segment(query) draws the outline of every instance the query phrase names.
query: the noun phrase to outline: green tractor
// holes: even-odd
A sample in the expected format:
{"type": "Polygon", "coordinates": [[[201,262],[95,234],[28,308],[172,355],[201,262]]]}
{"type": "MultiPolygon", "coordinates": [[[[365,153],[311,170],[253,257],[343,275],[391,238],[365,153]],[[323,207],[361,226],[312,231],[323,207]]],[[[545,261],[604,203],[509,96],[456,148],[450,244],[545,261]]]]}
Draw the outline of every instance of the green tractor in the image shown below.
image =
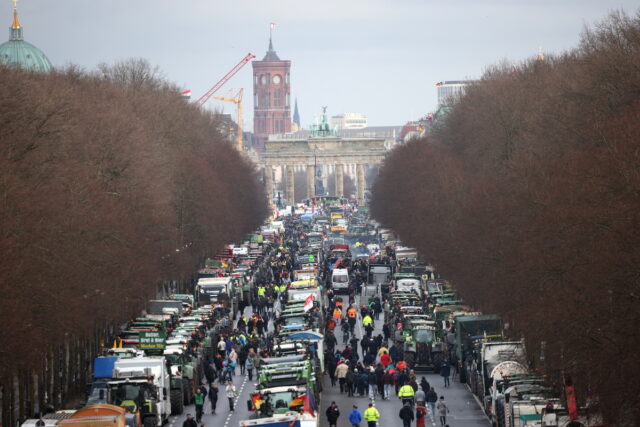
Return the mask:
{"type": "Polygon", "coordinates": [[[444,343],[437,339],[436,330],[436,325],[434,321],[424,320],[423,319],[411,321],[409,329],[403,332],[404,343],[403,341],[404,360],[409,368],[417,370],[419,369],[437,371],[444,361],[444,343]]]}
{"type": "Polygon", "coordinates": [[[282,386],[294,386],[303,385],[308,386],[311,390],[315,390],[315,376],[312,364],[307,360],[268,365],[261,367],[258,378],[258,389],[282,386]]]}
{"type": "Polygon", "coordinates": [[[177,346],[170,345],[164,351],[164,356],[171,366],[171,403],[172,413],[181,413],[181,406],[191,404],[193,398],[195,386],[200,383],[200,372],[198,359],[189,355],[182,346],[177,346]]]}

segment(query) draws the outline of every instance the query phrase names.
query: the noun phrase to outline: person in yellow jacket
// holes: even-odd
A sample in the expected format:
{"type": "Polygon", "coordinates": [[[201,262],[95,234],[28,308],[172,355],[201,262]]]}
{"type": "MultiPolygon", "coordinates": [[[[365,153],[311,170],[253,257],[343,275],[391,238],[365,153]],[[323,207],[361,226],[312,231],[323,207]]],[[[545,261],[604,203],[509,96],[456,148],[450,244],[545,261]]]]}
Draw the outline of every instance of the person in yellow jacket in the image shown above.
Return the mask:
{"type": "Polygon", "coordinates": [[[257,290],[257,295],[260,296],[264,296],[266,292],[266,288],[263,286],[259,286],[257,290]]]}
{"type": "Polygon", "coordinates": [[[377,423],[377,421],[380,417],[380,413],[379,412],[373,405],[373,403],[369,403],[368,408],[365,410],[363,415],[368,424],[368,427],[375,427],[377,423]]]}
{"type": "Polygon", "coordinates": [[[365,315],[362,321],[363,325],[365,327],[372,324],[373,323],[373,319],[368,315],[369,314],[365,315]]]}
{"type": "Polygon", "coordinates": [[[413,388],[410,384],[406,384],[401,387],[400,388],[398,392],[398,397],[402,399],[403,406],[406,403],[409,403],[412,407],[413,405],[413,400],[415,393],[414,389],[413,388]]]}

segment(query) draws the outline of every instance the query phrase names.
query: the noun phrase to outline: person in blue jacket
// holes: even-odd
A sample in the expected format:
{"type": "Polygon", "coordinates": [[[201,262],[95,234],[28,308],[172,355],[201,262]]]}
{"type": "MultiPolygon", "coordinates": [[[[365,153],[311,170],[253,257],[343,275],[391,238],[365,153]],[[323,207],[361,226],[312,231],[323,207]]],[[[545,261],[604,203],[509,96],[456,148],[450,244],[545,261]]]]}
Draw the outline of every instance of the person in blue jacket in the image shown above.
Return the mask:
{"type": "Polygon", "coordinates": [[[356,405],[354,405],[352,410],[349,415],[349,421],[351,422],[352,426],[353,427],[359,427],[362,420],[362,413],[358,410],[356,405]]]}

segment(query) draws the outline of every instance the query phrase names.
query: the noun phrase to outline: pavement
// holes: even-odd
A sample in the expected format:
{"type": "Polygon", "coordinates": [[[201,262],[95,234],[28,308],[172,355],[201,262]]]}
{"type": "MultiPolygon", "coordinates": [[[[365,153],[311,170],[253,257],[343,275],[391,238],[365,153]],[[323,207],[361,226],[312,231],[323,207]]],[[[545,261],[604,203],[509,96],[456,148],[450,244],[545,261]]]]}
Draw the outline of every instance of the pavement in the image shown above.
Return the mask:
{"type": "MultiPolygon", "coordinates": [[[[450,427],[473,427],[480,426],[485,427],[491,423],[480,408],[474,396],[464,384],[452,379],[450,387],[445,388],[442,377],[436,374],[417,372],[418,383],[423,375],[440,396],[444,396],[445,400],[451,411],[447,416],[446,421],[450,427]]],[[[324,388],[321,401],[320,427],[328,425],[324,411],[334,400],[340,410],[341,414],[337,424],[338,427],[352,427],[347,417],[355,404],[362,413],[367,408],[370,401],[368,397],[348,397],[346,393],[340,393],[338,384],[331,388],[329,376],[325,375],[323,380],[324,388]]],[[[378,421],[378,426],[401,426],[402,422],[398,414],[403,405],[398,397],[393,397],[389,400],[382,400],[380,396],[376,396],[373,400],[374,405],[382,415],[378,421]]],[[[435,420],[428,416],[425,425],[429,427],[440,427],[439,419],[436,415],[435,420]]],[[[379,320],[375,322],[374,336],[382,333],[382,326],[384,322],[382,315],[379,320]]],[[[362,338],[363,334],[360,317],[358,320],[358,326],[355,331],[358,338],[362,338]]],[[[338,349],[343,348],[342,333],[337,333],[338,349]]],[[[364,359],[359,345],[358,345],[360,360],[364,359]]],[[[355,302],[360,305],[358,295],[355,302]]],[[[364,419],[360,426],[366,426],[364,419]]]]}

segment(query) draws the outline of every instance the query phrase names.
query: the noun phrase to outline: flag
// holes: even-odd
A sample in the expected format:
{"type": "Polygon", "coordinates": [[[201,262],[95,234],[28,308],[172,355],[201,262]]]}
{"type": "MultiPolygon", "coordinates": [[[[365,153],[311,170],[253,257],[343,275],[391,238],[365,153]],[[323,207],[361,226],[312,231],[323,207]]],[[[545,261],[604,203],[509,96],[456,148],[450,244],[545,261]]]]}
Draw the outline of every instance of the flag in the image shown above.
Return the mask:
{"type": "Polygon", "coordinates": [[[260,396],[260,394],[256,394],[252,396],[251,397],[251,398],[256,409],[260,409],[259,408],[263,402],[260,396]]]}
{"type": "Polygon", "coordinates": [[[306,403],[306,395],[302,395],[291,401],[291,402],[289,405],[290,409],[292,407],[299,406],[306,403]]]}
{"type": "Polygon", "coordinates": [[[190,98],[192,93],[192,91],[193,90],[189,89],[184,91],[181,93],[182,96],[186,98],[190,98]]]}
{"type": "Polygon", "coordinates": [[[306,398],[304,404],[304,411],[307,412],[312,415],[315,416],[316,406],[314,397],[309,387],[307,387],[306,390],[306,398]]]}
{"type": "Polygon", "coordinates": [[[578,420],[579,416],[576,399],[575,390],[572,385],[567,385],[565,388],[565,392],[567,404],[567,408],[569,413],[570,420],[573,421],[578,420]]]}
{"type": "Polygon", "coordinates": [[[270,30],[274,30],[276,26],[276,23],[272,22],[270,24],[270,30]]]}
{"type": "Polygon", "coordinates": [[[305,303],[303,308],[305,313],[306,312],[307,312],[313,308],[313,306],[314,294],[310,294],[305,300],[305,303]]]}

